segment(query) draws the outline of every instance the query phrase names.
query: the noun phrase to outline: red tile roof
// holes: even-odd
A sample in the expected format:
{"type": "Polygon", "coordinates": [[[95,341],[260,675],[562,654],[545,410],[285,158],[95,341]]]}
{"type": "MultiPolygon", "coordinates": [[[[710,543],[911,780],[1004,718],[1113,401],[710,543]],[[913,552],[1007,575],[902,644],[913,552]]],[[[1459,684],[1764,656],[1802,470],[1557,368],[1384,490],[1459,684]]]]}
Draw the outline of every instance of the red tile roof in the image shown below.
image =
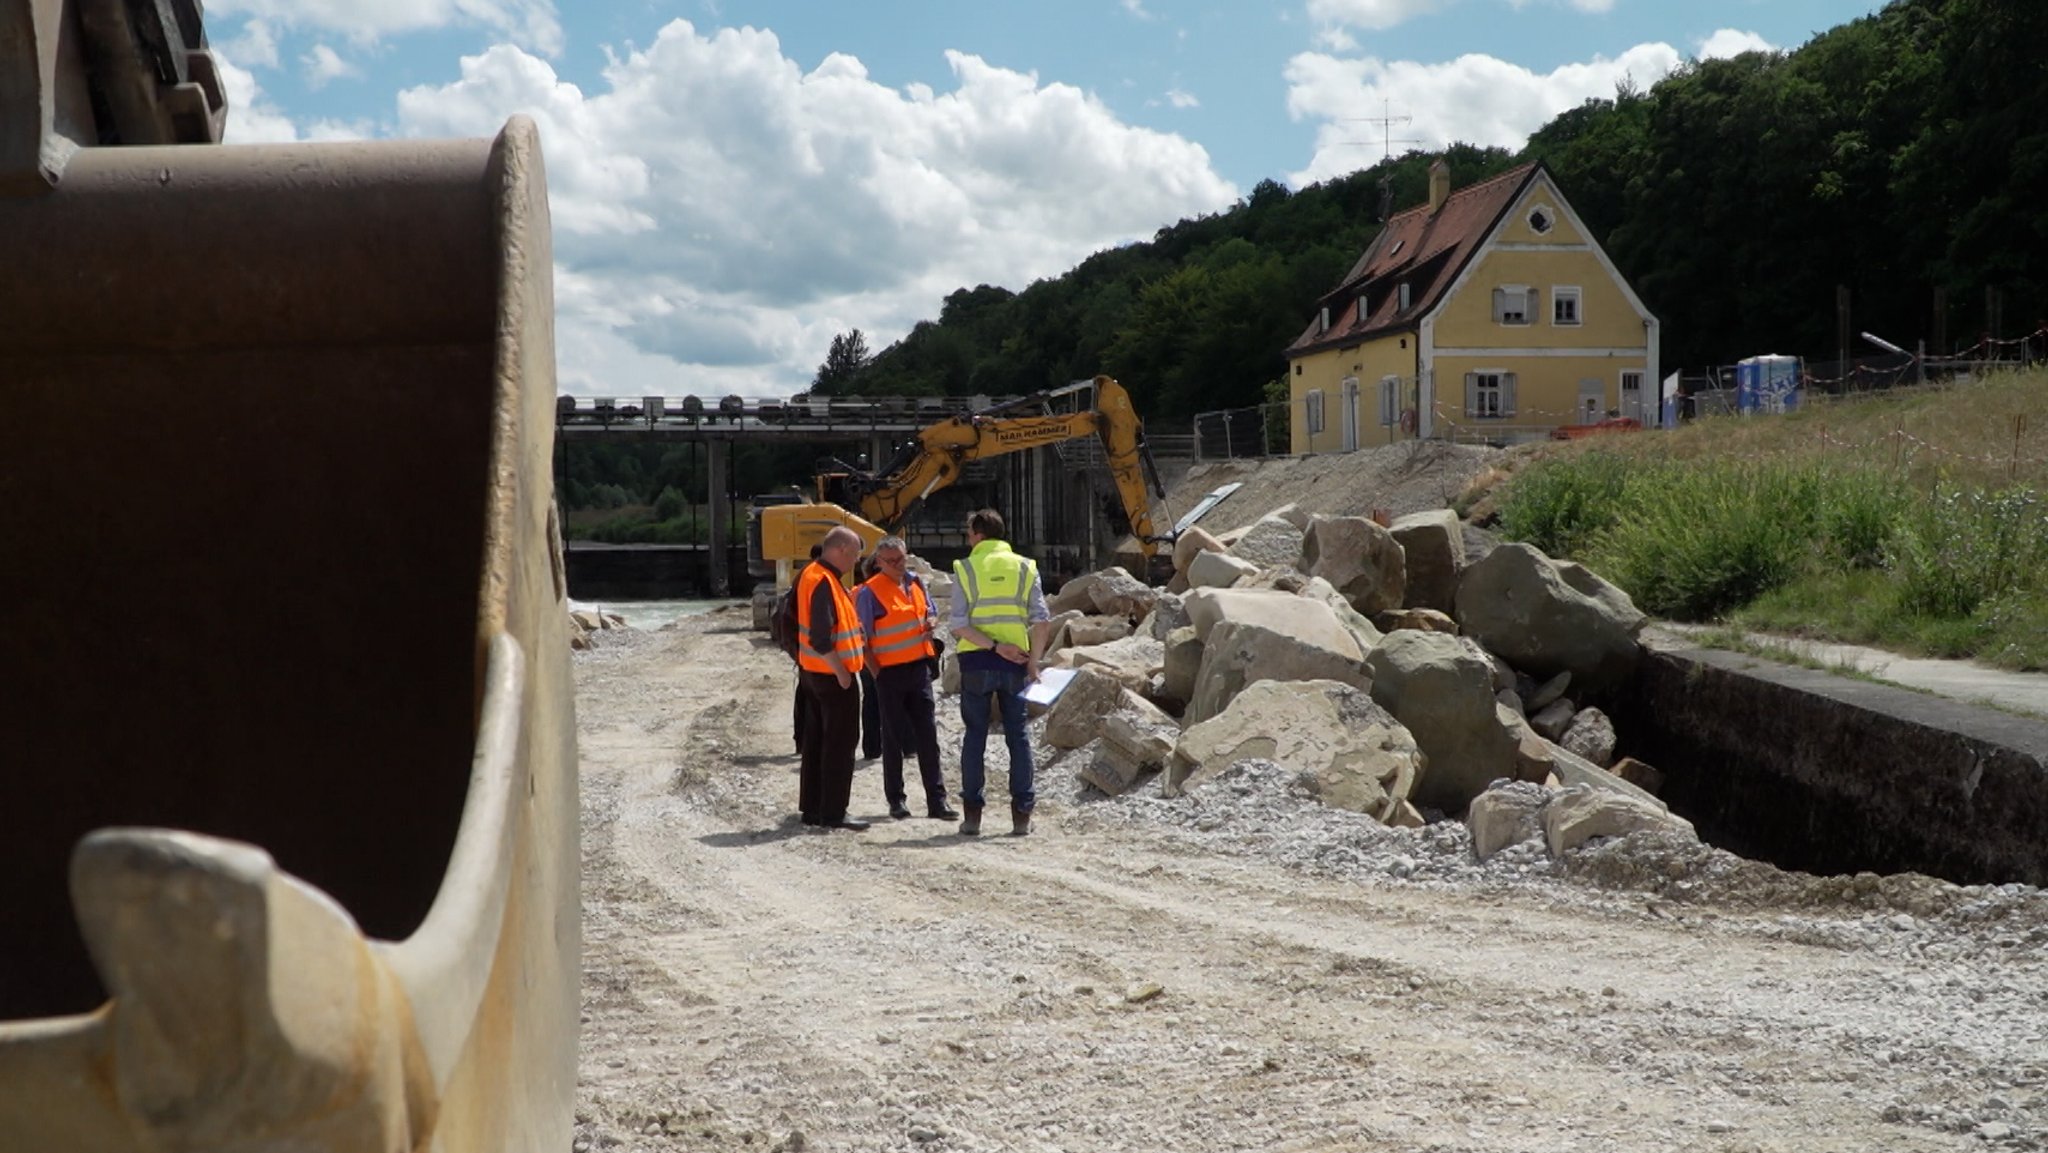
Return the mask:
{"type": "Polygon", "coordinates": [[[1313,318],[1285,352],[1291,357],[1337,346],[1355,344],[1393,332],[1412,331],[1441,298],[1503,215],[1541,166],[1531,162],[1451,193],[1434,214],[1425,204],[1394,215],[1337,286],[1318,303],[1331,309],[1331,326],[1320,331],[1320,317],[1313,318]],[[1410,307],[1399,309],[1398,284],[1410,285],[1410,307]],[[1369,313],[1361,320],[1355,302],[1364,295],[1369,313]]]}

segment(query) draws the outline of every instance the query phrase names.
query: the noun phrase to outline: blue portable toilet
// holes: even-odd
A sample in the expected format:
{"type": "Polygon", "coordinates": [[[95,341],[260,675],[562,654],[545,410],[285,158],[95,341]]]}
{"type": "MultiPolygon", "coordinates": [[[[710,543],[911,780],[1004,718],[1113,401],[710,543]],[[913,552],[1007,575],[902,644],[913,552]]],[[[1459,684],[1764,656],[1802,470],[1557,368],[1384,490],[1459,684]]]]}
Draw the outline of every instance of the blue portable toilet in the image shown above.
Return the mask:
{"type": "Polygon", "coordinates": [[[1764,412],[1777,413],[1794,409],[1798,406],[1802,373],[1800,357],[1781,355],[1760,355],[1741,360],[1736,364],[1737,408],[1740,413],[1764,412]]]}

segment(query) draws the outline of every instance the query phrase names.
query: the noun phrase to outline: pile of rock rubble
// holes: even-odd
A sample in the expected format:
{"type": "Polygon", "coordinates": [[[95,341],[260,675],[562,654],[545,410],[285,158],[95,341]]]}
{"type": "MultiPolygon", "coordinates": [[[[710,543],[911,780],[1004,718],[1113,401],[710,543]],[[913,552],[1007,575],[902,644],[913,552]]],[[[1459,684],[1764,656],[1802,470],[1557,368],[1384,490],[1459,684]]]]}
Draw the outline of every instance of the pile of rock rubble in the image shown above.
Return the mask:
{"type": "MultiPolygon", "coordinates": [[[[1049,600],[1054,616],[1050,664],[1075,673],[1044,717],[1043,742],[1081,758],[1080,777],[1109,796],[1121,795],[1156,776],[1168,798],[1199,789],[1241,761],[1270,761],[1292,772],[1319,802],[1408,828],[1441,816],[1464,816],[1480,860],[1511,846],[1537,844],[1556,855],[1594,838],[1651,829],[1691,836],[1691,827],[1656,798],[1657,770],[1617,753],[1617,735],[1596,701],[1631,675],[1645,618],[1624,593],[1582,566],[1552,559],[1528,545],[1504,544],[1468,564],[1459,519],[1449,509],[1415,514],[1384,524],[1365,517],[1305,514],[1290,504],[1230,533],[1187,530],[1175,545],[1173,582],[1154,590],[1118,567],[1074,579],[1049,600]]],[[[950,595],[950,579],[928,572],[935,596],[950,595]]],[[[948,659],[943,689],[957,692],[957,675],[948,659]]]]}

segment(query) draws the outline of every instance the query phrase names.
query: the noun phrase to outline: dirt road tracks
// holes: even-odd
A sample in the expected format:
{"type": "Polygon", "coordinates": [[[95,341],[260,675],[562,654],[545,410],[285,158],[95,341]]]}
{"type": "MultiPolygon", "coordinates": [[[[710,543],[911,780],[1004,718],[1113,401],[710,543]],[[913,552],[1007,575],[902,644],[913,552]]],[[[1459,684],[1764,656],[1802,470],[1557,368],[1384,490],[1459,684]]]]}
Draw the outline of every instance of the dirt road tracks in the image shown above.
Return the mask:
{"type": "MultiPolygon", "coordinates": [[[[880,819],[869,833],[818,832],[795,824],[787,662],[730,611],[654,633],[609,633],[577,659],[584,790],[585,1023],[576,1150],[1821,1150],[2041,1149],[2048,1140],[2048,899],[2027,887],[1959,888],[1921,878],[1801,878],[1706,848],[1642,837],[1598,845],[1558,863],[1510,849],[1478,865],[1458,823],[1401,831],[1313,804],[1276,765],[1249,761],[1200,794],[1165,801],[1153,787],[1113,801],[1088,792],[1059,761],[1041,768],[1034,835],[964,840],[938,820],[887,821],[877,767],[856,777],[855,814],[880,819]]],[[[940,706],[948,782],[958,788],[956,705],[940,706]]],[[[996,741],[990,780],[1004,779],[996,741]]]]}

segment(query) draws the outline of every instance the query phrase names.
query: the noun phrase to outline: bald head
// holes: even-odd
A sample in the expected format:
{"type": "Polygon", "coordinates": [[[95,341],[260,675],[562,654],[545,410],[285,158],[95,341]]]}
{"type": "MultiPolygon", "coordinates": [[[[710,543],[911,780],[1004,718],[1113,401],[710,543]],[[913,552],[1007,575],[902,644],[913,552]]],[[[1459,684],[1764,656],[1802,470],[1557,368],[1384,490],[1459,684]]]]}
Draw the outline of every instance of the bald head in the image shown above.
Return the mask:
{"type": "Polygon", "coordinates": [[[835,526],[826,533],[820,542],[821,557],[842,573],[852,571],[862,551],[861,537],[851,529],[844,526],[835,526]]]}

